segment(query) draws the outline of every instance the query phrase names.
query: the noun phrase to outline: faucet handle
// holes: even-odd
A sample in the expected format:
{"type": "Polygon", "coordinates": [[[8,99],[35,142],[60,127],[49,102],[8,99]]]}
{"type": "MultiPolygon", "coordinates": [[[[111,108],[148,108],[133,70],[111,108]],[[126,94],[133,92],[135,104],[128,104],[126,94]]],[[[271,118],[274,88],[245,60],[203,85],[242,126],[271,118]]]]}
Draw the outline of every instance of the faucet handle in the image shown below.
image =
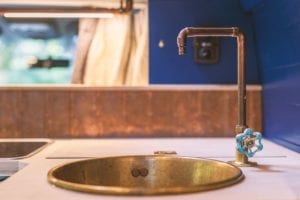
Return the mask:
{"type": "Polygon", "coordinates": [[[262,141],[262,137],[261,133],[257,132],[254,132],[252,129],[249,128],[245,129],[243,133],[238,134],[236,137],[237,147],[238,152],[245,155],[248,157],[253,157],[254,154],[263,149],[263,146],[261,142],[262,141]]]}

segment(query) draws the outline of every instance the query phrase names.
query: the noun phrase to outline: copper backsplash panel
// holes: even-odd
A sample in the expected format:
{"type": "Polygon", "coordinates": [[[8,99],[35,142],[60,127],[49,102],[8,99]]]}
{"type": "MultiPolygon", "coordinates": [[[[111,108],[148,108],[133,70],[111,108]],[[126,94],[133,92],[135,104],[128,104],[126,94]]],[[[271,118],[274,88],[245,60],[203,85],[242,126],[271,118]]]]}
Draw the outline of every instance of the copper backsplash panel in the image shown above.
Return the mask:
{"type": "MultiPolygon", "coordinates": [[[[45,137],[49,138],[88,137],[177,137],[193,136],[216,137],[233,136],[237,114],[236,106],[237,102],[237,94],[234,86],[222,87],[214,87],[210,89],[204,87],[171,87],[127,88],[104,88],[60,87],[55,89],[47,87],[32,88],[12,87],[0,88],[0,138],[18,138],[45,137]]],[[[253,86],[248,89],[247,93],[248,105],[248,125],[257,131],[262,131],[262,117],[261,86],[253,86]]]]}

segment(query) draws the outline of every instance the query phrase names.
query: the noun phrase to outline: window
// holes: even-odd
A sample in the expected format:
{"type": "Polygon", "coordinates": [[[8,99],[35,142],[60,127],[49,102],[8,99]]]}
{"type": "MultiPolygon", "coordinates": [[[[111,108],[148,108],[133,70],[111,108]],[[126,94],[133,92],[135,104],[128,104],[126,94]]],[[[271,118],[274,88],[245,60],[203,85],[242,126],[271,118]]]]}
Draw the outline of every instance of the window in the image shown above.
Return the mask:
{"type": "Polygon", "coordinates": [[[70,83],[73,60],[76,50],[76,46],[78,34],[78,19],[16,19],[0,18],[0,84],[39,83],[70,83]]]}

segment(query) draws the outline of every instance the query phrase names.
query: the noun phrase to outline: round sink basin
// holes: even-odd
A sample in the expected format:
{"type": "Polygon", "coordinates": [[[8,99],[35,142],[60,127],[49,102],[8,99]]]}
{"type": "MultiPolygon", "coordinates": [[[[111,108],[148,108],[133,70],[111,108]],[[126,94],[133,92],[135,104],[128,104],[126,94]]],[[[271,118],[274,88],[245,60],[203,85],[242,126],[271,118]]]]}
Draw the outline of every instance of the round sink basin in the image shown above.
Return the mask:
{"type": "Polygon", "coordinates": [[[48,181],[56,186],[72,190],[84,192],[104,194],[127,195],[149,195],[172,194],[194,192],[209,190],[228,186],[237,183],[245,177],[239,168],[227,163],[220,161],[196,158],[162,155],[150,155],[148,156],[129,156],[111,157],[92,159],[79,161],[66,164],[51,169],[48,173],[48,181]]]}

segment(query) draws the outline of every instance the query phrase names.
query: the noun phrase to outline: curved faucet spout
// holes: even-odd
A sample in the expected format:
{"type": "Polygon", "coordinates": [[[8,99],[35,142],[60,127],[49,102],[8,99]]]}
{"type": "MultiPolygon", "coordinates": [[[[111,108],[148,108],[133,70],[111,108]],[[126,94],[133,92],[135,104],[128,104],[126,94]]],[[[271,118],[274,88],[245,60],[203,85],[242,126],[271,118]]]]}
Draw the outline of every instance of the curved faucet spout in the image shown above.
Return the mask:
{"type": "Polygon", "coordinates": [[[197,27],[186,27],[179,32],[177,39],[178,51],[179,55],[185,55],[187,37],[200,37],[207,36],[226,37],[237,37],[239,33],[240,33],[239,28],[235,27],[227,28],[204,27],[199,28],[197,27]]]}
{"type": "Polygon", "coordinates": [[[186,51],[186,45],[187,35],[189,34],[190,30],[189,28],[186,28],[182,29],[179,33],[177,38],[178,54],[180,55],[184,55],[186,51]]]}
{"type": "Polygon", "coordinates": [[[238,124],[236,128],[236,134],[243,132],[246,127],[247,127],[246,122],[246,91],[245,76],[246,78],[245,69],[245,43],[244,34],[236,27],[225,28],[213,27],[186,27],[179,32],[177,39],[177,43],[178,47],[179,55],[183,55],[185,54],[187,38],[190,37],[205,37],[209,36],[220,37],[237,37],[238,59],[238,64],[237,62],[238,68],[238,124]]]}

